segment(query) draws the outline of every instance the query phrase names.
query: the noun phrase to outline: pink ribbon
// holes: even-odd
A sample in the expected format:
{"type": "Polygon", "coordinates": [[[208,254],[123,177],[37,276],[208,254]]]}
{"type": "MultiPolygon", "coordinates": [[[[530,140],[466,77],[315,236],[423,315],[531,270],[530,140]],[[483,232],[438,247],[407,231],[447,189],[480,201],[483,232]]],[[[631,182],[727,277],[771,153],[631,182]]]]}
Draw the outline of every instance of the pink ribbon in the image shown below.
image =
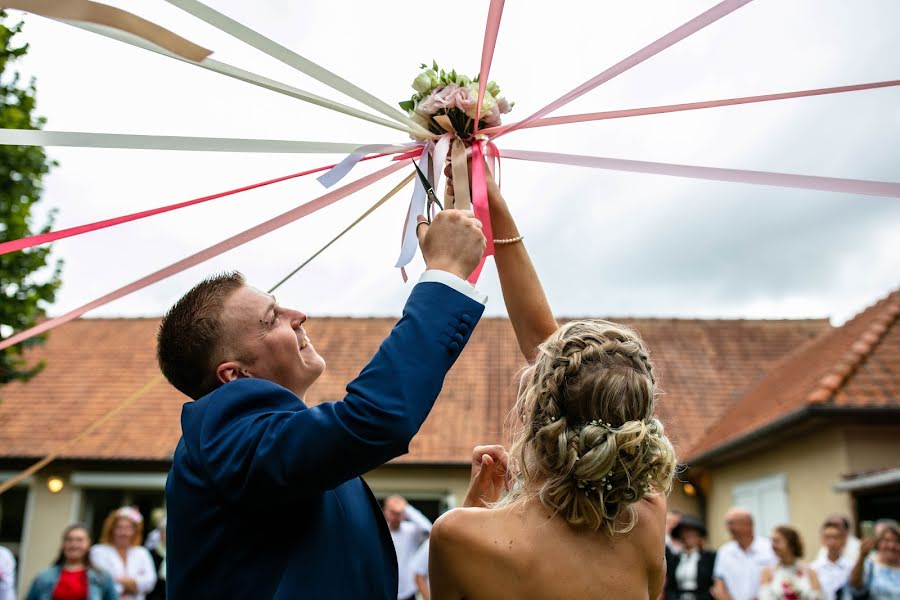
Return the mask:
{"type": "MultiPolygon", "coordinates": [[[[654,114],[693,110],[752,103],[857,91],[897,86],[900,85],[900,79],[878,82],[789,92],[715,100],[640,108],[543,118],[521,126],[528,128],[567,124],[654,114]]],[[[505,126],[498,126],[482,130],[483,134],[490,135],[501,131],[505,126]]]]}
{"type": "Polygon", "coordinates": [[[488,13],[480,68],[479,81],[479,88],[476,109],[476,116],[474,124],[474,132],[477,133],[481,114],[481,109],[495,47],[500,23],[505,0],[491,0],[488,13]]]}
{"type": "Polygon", "coordinates": [[[4,349],[54,328],[78,317],[89,311],[130,294],[244,244],[302,218],[330,205],[407,166],[407,161],[397,161],[396,163],[359,179],[309,202],[286,212],[168,266],[62,315],[45,321],[36,326],[18,333],[0,342],[0,350],[4,349]]]}
{"type": "Polygon", "coordinates": [[[712,8],[684,24],[601,73],[523,120],[503,127],[493,138],[498,137],[527,126],[531,123],[550,113],[626,71],[652,57],[667,48],[677,43],[696,32],[715,22],[753,0],[724,0],[712,8]]]}
{"type": "MultiPolygon", "coordinates": [[[[70,237],[92,232],[101,229],[149,217],[243,192],[330,169],[336,165],[329,165],[321,167],[214,194],[178,203],[130,214],[91,223],[0,243],[0,255],[24,249],[70,237]]],[[[366,157],[360,160],[368,160],[385,156],[385,153],[366,157]]]]}
{"type": "Polygon", "coordinates": [[[471,146],[472,156],[472,201],[474,214],[482,223],[482,230],[487,242],[484,254],[480,262],[468,279],[473,285],[477,282],[487,258],[494,254],[493,236],[490,216],[483,154],[480,141],[476,140],[471,146]]]}
{"type": "Polygon", "coordinates": [[[803,175],[688,165],[545,152],[516,150],[502,150],[501,154],[504,158],[580,166],[620,171],[634,172],[702,179],[825,191],[900,198],[900,183],[803,175]]]}

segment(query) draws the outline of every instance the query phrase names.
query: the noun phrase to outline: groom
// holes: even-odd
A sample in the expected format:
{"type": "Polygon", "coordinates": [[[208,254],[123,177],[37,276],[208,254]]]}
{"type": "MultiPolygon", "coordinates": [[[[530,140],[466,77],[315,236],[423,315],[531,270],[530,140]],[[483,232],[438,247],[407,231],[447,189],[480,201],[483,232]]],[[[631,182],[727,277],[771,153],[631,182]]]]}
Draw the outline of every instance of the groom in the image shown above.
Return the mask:
{"type": "Polygon", "coordinates": [[[464,280],[480,262],[486,244],[479,221],[468,211],[445,210],[429,225],[420,222],[417,230],[427,269],[412,291],[398,323],[357,378],[348,384],[345,398],[308,408],[301,399],[326,367],[307,336],[305,313],[279,306],[273,297],[247,285],[240,274],[226,274],[205,280],[180,299],[163,319],[158,333],[158,358],[161,370],[174,386],[194,400],[182,406],[182,433],[167,482],[167,583],[169,600],[212,598],[379,598],[396,600],[398,587],[397,563],[392,541],[377,501],[360,476],[404,453],[434,404],[446,375],[467,342],[484,309],[484,297],[464,280]]]}

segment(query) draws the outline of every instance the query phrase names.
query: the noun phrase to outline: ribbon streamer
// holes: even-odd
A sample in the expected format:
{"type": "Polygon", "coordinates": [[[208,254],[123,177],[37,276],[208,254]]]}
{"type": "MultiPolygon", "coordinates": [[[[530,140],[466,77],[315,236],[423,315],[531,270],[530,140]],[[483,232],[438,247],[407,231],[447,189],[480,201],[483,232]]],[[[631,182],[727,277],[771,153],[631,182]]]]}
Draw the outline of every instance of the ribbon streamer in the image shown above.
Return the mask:
{"type": "MultiPolygon", "coordinates": [[[[896,86],[900,85],[900,79],[879,82],[788,92],[715,100],[611,111],[579,114],[564,116],[543,118],[524,125],[521,128],[529,128],[568,124],[592,121],[684,111],[761,102],[858,91],[896,86]]],[[[505,127],[501,125],[482,130],[483,134],[490,135],[498,132],[505,127]]]]}
{"type": "Polygon", "coordinates": [[[814,190],[900,198],[900,183],[791,174],[653,162],[533,151],[513,150],[501,150],[501,156],[505,158],[588,167],[610,170],[633,172],[701,179],[814,190]]]}
{"type": "MultiPolygon", "coordinates": [[[[73,227],[0,243],[0,255],[29,248],[35,246],[117,225],[141,219],[246,191],[319,172],[332,168],[335,165],[321,167],[273,179],[210,195],[174,204],[73,227]]],[[[364,158],[363,160],[368,160],[386,155],[377,155],[364,158]]]]}
{"type": "Polygon", "coordinates": [[[253,153],[307,153],[322,154],[358,151],[363,148],[376,147],[385,152],[397,152],[407,149],[397,145],[380,144],[367,146],[356,143],[347,143],[283,140],[224,138],[101,133],[48,131],[44,130],[0,129],[0,144],[32,146],[43,146],[188,151],[244,152],[253,153]]]}
{"type": "Polygon", "coordinates": [[[354,221],[286,276],[268,290],[268,293],[272,293],[332,245],[340,239],[347,233],[395,195],[413,179],[416,173],[412,173],[380,199],[371,206],[354,221]]]}
{"type": "Polygon", "coordinates": [[[452,142],[450,153],[451,157],[451,169],[453,176],[453,208],[460,210],[472,210],[472,205],[469,185],[468,166],[468,157],[467,148],[464,142],[458,138],[454,138],[452,142]]]}
{"type": "MultiPolygon", "coordinates": [[[[424,214],[426,207],[426,193],[421,181],[416,178],[413,192],[404,224],[402,237],[400,254],[395,264],[395,268],[405,269],[415,255],[418,245],[418,239],[416,234],[417,216],[424,214]]],[[[421,153],[418,164],[424,173],[429,173],[429,146],[426,144],[421,153]]]]}
{"type": "Polygon", "coordinates": [[[414,142],[415,143],[406,144],[399,146],[395,144],[371,144],[358,147],[350,154],[328,171],[317,179],[325,188],[330,188],[341,180],[368,154],[377,153],[408,151],[410,147],[421,145],[414,142]]]}
{"type": "Polygon", "coordinates": [[[199,62],[187,60],[139,37],[110,28],[93,24],[61,20],[64,23],[81,29],[171,58],[248,83],[331,110],[408,133],[412,132],[411,128],[387,119],[370,114],[363,111],[253,73],[249,71],[209,58],[199,62]]]}
{"type": "Polygon", "coordinates": [[[368,186],[406,166],[406,161],[398,162],[341,187],[307,203],[266,221],[131,283],[60,316],[49,319],[36,326],[18,333],[0,342],[0,351],[74,319],[89,311],[130,294],[178,273],[289,224],[332,204],[345,197],[368,186]]]}
{"type": "Polygon", "coordinates": [[[494,139],[511,132],[524,127],[570,102],[668,48],[752,1],[753,0],[723,0],[723,1],[623,60],[521,121],[502,127],[501,131],[494,135],[494,139]]]}
{"type": "Polygon", "coordinates": [[[245,43],[295,69],[403,124],[414,131],[421,137],[433,137],[433,135],[402,112],[355,85],[300,55],[206,5],[194,0],[166,0],[171,4],[227,34],[245,43]]]}
{"type": "Polygon", "coordinates": [[[111,410],[96,420],[75,437],[57,446],[52,452],[36,463],[0,484],[0,496],[26,478],[36,473],[59,457],[70,448],[74,446],[107,422],[113,417],[136,402],[164,380],[162,374],[157,374],[135,392],[124,399],[111,410]]]}
{"type": "MultiPolygon", "coordinates": [[[[130,406],[145,395],[163,381],[163,377],[158,374],[135,392],[124,399],[117,405],[91,424],[75,437],[59,445],[50,453],[42,459],[16,475],[0,484],[0,496],[26,478],[36,473],[59,457],[70,448],[74,446],[107,422],[114,416],[130,406]]],[[[270,289],[269,293],[273,292],[282,284],[298,272],[324,251],[398,192],[413,178],[414,174],[410,175],[378,201],[350,225],[277,284],[270,289]]]]}
{"type": "Polygon", "coordinates": [[[478,279],[488,256],[494,255],[493,236],[486,184],[486,178],[484,169],[485,165],[480,141],[476,141],[472,146],[472,202],[475,215],[482,223],[482,231],[486,239],[486,248],[481,260],[476,268],[467,280],[474,285],[478,279]]]}
{"type": "Polygon", "coordinates": [[[480,119],[483,100],[496,43],[500,23],[505,0],[491,0],[488,13],[482,52],[479,79],[479,88],[476,107],[476,115],[474,123],[474,132],[477,133],[480,119]]]}
{"type": "Polygon", "coordinates": [[[50,18],[72,20],[101,25],[130,33],[149,41],[186,60],[198,62],[208,57],[212,52],[181,37],[168,30],[129,12],[110,6],[86,0],[0,0],[0,8],[13,8],[50,18]]]}

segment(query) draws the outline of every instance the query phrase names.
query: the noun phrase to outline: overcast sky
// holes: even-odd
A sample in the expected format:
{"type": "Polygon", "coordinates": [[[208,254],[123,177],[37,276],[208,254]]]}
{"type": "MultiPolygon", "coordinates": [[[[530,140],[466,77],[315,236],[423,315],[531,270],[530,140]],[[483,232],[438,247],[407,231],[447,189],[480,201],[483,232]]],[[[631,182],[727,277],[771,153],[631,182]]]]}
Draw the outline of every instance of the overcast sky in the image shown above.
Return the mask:
{"type": "MultiPolygon", "coordinates": [[[[502,185],[558,315],[590,315],[778,318],[831,316],[839,324],[900,285],[900,200],[612,172],[506,160],[502,166],[502,185]]],[[[407,141],[402,133],[311,105],[39,17],[26,15],[25,39],[32,49],[20,67],[38,81],[38,108],[52,130],[383,143],[407,141]]],[[[900,3],[895,0],[758,0],[570,104],[559,115],[843,85],[900,78],[900,3]]],[[[521,131],[502,138],[500,147],[900,182],[900,88],[521,131]]],[[[392,103],[409,97],[419,63],[432,61],[475,75],[479,66],[487,1],[395,3],[352,1],[216,0],[214,7],[392,103]]],[[[506,4],[491,75],[517,107],[508,118],[520,119],[713,5],[711,0],[540,3],[520,1],[506,4]]],[[[183,200],[334,162],[341,156],[209,153],[49,148],[60,166],[47,178],[42,210],[58,207],[57,229],[183,200]]],[[[310,177],[56,243],[53,255],[65,259],[64,283],[51,314],[63,312],[323,193],[323,187],[310,177]]],[[[278,300],[316,315],[397,315],[410,288],[393,268],[409,192],[403,192],[281,288],[278,300]]],[[[89,314],[96,316],[159,315],[200,278],[223,269],[240,269],[260,288],[267,288],[300,263],[401,178],[400,173],[313,216],[89,314]]],[[[354,102],[159,0],[112,2],[216,51],[213,57],[349,104],[354,102]]],[[[505,314],[494,268],[489,264],[478,286],[490,295],[488,314],[505,314]]],[[[379,168],[374,162],[354,170],[352,178],[379,168]]]]}

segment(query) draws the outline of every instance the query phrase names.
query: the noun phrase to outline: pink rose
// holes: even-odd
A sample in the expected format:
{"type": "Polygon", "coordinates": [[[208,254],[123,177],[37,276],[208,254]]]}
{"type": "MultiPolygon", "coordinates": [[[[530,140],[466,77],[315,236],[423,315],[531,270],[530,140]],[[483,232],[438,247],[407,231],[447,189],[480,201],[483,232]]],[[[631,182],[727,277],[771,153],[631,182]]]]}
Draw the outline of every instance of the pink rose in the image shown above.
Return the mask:
{"type": "Polygon", "coordinates": [[[498,106],[500,114],[505,114],[510,112],[512,107],[511,105],[505,97],[500,97],[496,99],[497,103],[497,108],[498,106]]]}
{"type": "Polygon", "coordinates": [[[433,93],[418,103],[415,108],[415,112],[423,115],[432,116],[439,112],[435,102],[435,93],[433,93]]]}
{"type": "Polygon", "coordinates": [[[457,99],[460,89],[456,84],[450,84],[434,92],[431,97],[433,98],[435,107],[438,109],[448,110],[457,106],[457,99]]]}
{"type": "Polygon", "coordinates": [[[473,91],[471,84],[467,86],[460,88],[457,97],[457,107],[473,119],[475,115],[475,109],[477,102],[477,83],[473,91]]]}
{"type": "Polygon", "coordinates": [[[488,127],[493,127],[501,125],[500,111],[497,105],[494,105],[490,110],[486,112],[481,115],[481,121],[488,127]]]}

